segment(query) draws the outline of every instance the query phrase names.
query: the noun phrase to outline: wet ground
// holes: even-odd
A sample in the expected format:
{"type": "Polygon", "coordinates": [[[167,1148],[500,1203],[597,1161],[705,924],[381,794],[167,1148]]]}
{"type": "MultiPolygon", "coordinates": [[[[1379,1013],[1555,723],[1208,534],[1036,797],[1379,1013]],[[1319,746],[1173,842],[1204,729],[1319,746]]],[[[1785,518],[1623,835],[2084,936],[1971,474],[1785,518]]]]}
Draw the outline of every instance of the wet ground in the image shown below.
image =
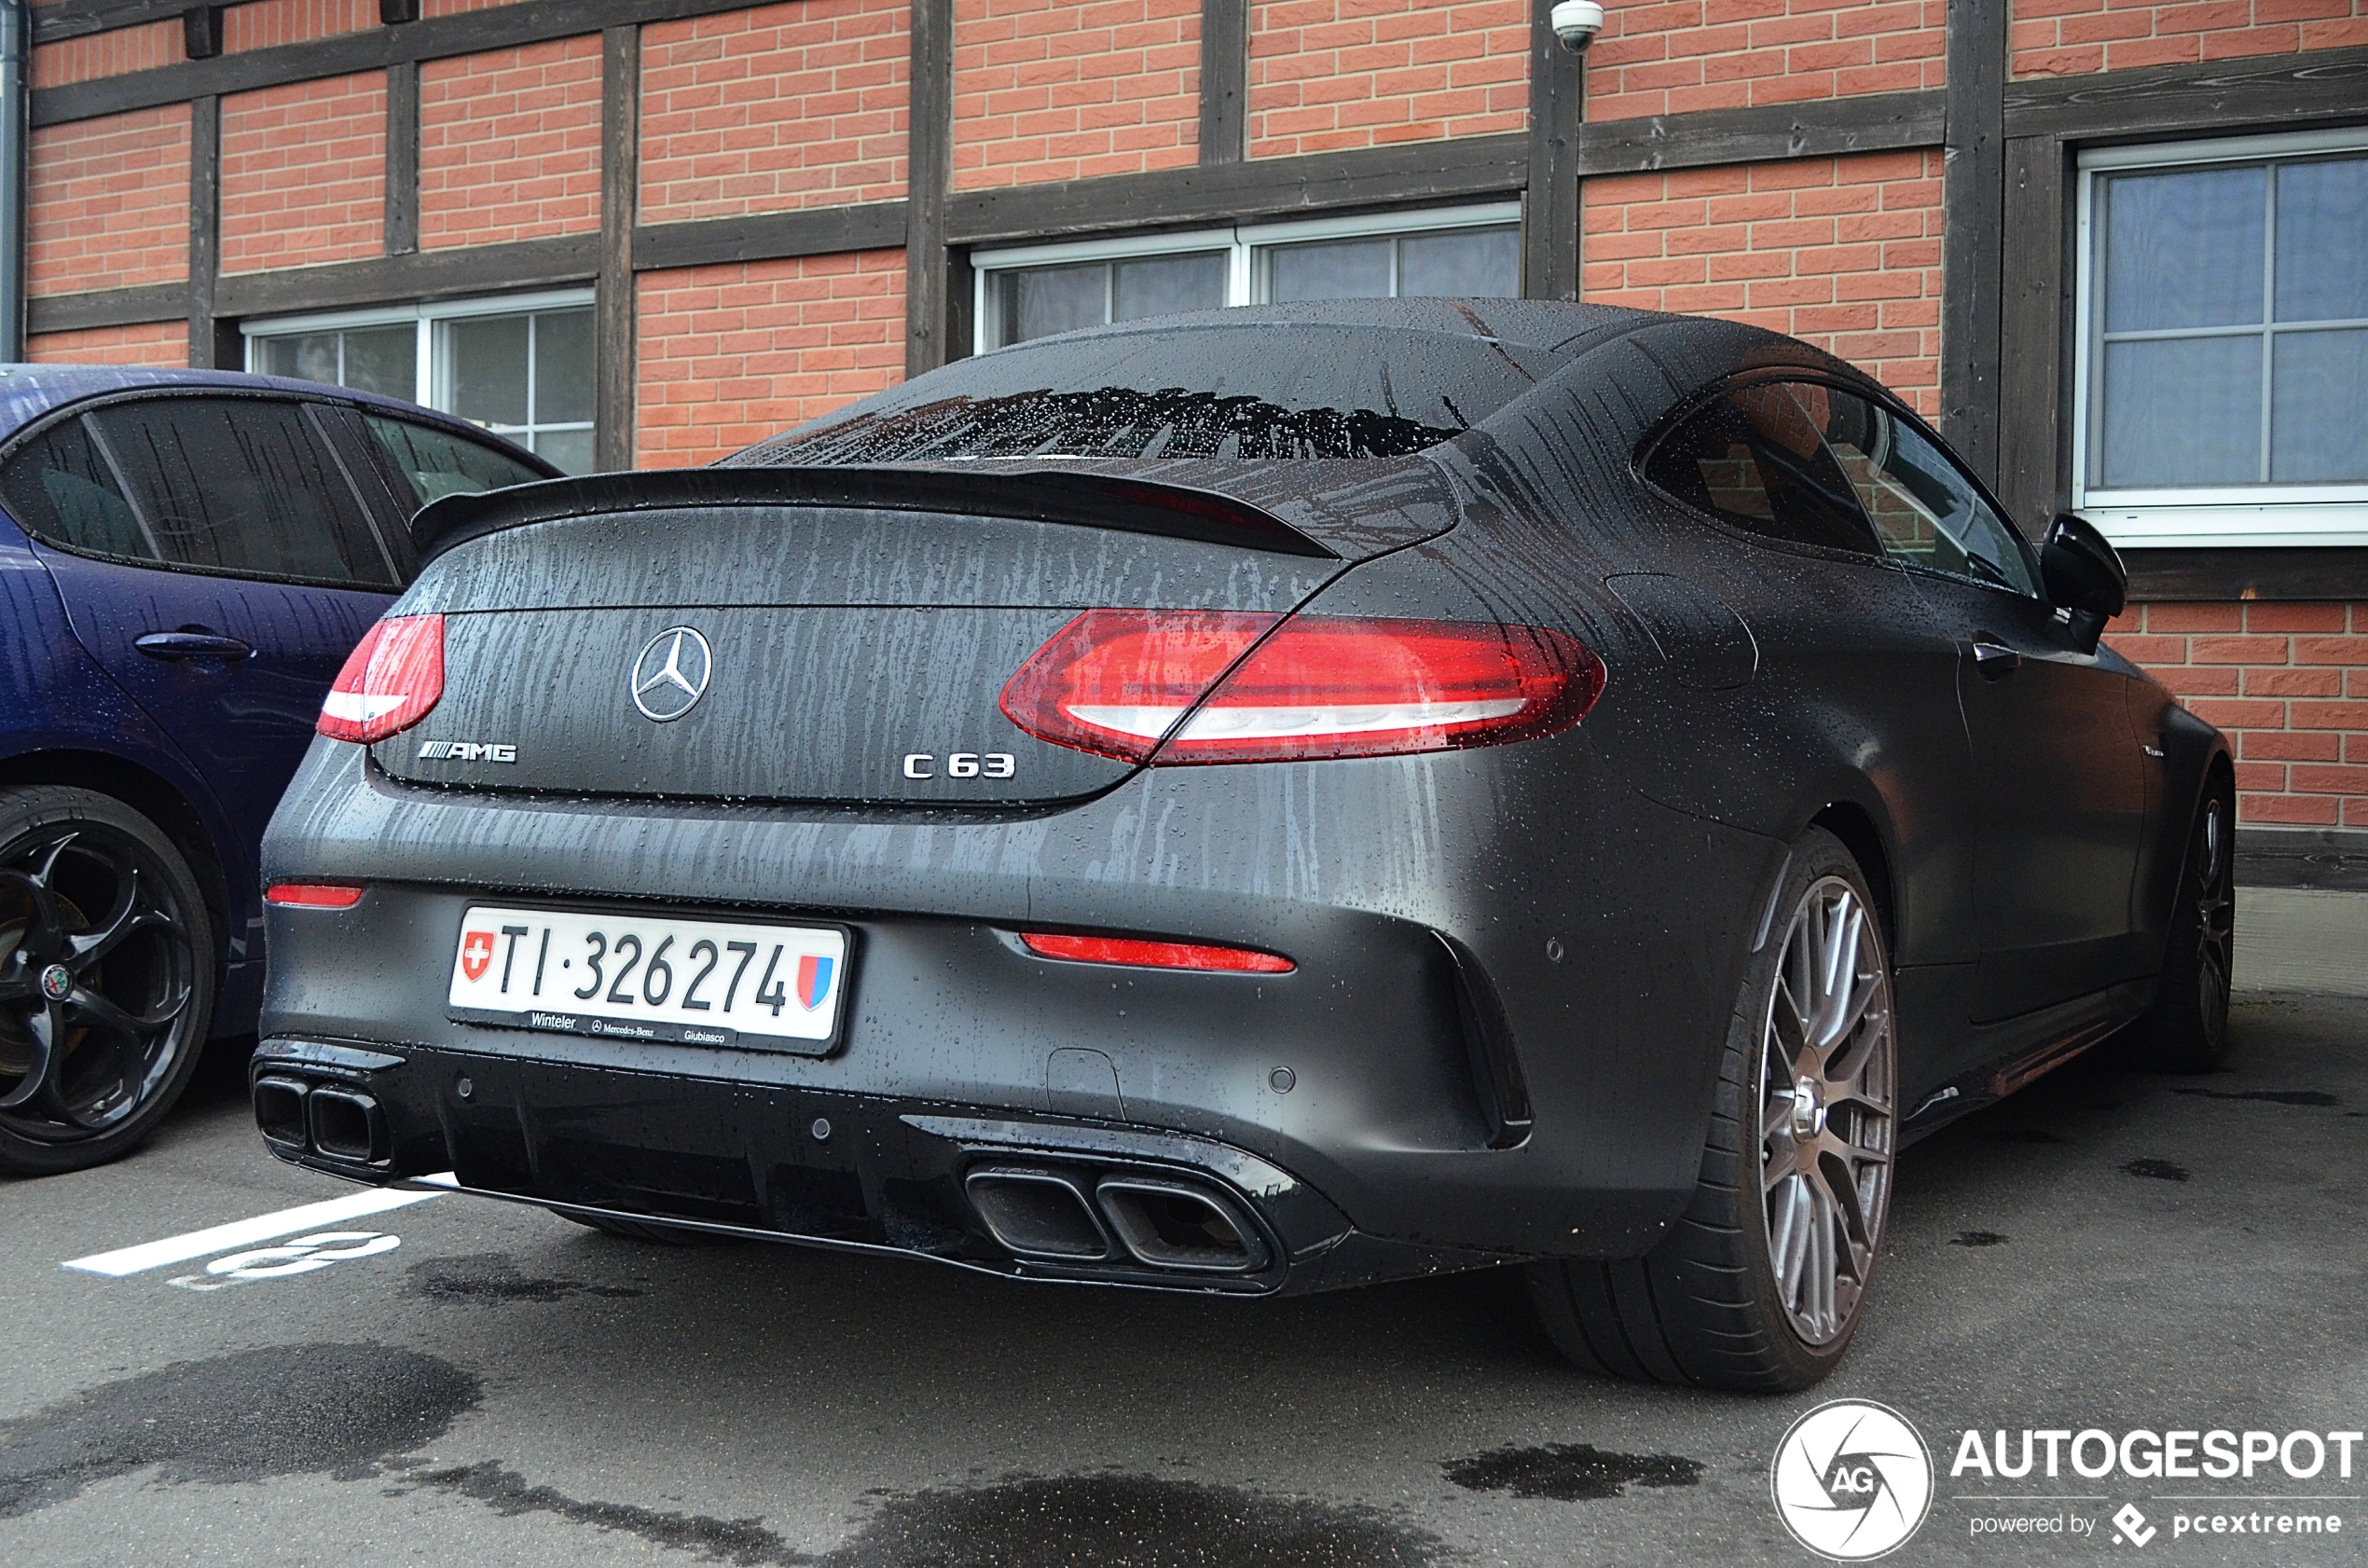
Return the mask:
{"type": "Polygon", "coordinates": [[[0,1189],[0,1561],[11,1563],[807,1563],[819,1568],[1359,1568],[1363,1565],[1813,1562],[1780,1525],[1769,1495],[1770,1453],[1796,1416],[1835,1396],[1880,1400],[1917,1425],[1939,1463],[1930,1517],[1892,1561],[2013,1563],[2134,1557],[2174,1563],[2368,1561],[2368,1448],[2308,1481],[1995,1480],[1948,1471],[1965,1428],[2361,1430],[2368,1416],[2368,1001],[2256,998],[2240,1005],[2232,1069],[2194,1080],[2076,1066],[1908,1151],[1872,1317],[1839,1375],[1810,1396],[1754,1399],[1604,1382],[1564,1369],[1527,1321],[1517,1277],[1495,1273],[1275,1303],[1201,1301],[998,1283],[923,1266],[756,1246],[669,1248],[609,1238],[540,1213],[447,1197],[331,1226],[336,1236],[210,1272],[236,1248],[108,1278],[63,1262],[351,1192],[269,1160],[248,1123],[237,1061],[225,1055],[151,1148],[115,1168],[0,1189]],[[2309,1509],[2344,1518],[2340,1536],[2174,1536],[2175,1512],[2309,1509]],[[2087,1519],[2090,1533],[1974,1538],[1975,1519],[2087,1519]],[[2118,1540],[2110,1516],[2130,1502],[2149,1517],[2143,1549],[2118,1540]]]}

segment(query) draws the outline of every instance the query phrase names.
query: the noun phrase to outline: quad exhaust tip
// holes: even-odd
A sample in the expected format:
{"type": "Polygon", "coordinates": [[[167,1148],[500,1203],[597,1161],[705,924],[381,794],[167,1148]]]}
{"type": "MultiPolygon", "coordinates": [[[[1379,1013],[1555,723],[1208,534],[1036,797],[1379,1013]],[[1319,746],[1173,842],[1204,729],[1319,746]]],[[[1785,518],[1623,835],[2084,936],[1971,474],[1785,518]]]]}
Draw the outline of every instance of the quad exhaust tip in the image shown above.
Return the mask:
{"type": "Polygon", "coordinates": [[[1266,1268],[1273,1255],[1260,1231],[1233,1202],[1210,1189],[1190,1181],[1153,1175],[1109,1175],[1094,1183],[1064,1173],[1029,1167],[992,1166],[972,1171],[964,1181],[971,1202],[995,1240],[1017,1257],[1074,1264],[1128,1260],[1155,1271],[1246,1274],[1266,1268]]]}
{"type": "Polygon", "coordinates": [[[373,1095],[336,1085],[316,1085],[294,1078],[272,1076],[257,1079],[253,1087],[253,1105],[258,1127],[268,1143],[298,1153],[310,1148],[324,1156],[351,1162],[376,1164],[389,1158],[391,1148],[384,1113],[373,1095]]]}

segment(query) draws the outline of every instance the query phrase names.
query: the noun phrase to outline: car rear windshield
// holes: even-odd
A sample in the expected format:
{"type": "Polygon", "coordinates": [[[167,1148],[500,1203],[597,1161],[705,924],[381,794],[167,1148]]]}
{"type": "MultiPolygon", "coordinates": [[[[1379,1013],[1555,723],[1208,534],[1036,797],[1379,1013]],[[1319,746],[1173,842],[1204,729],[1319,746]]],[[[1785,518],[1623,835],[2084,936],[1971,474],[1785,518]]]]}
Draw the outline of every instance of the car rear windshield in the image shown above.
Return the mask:
{"type": "Polygon", "coordinates": [[[1367,459],[1407,455],[1452,437],[1521,394],[1557,364],[1539,351],[1476,337],[1300,324],[1245,324],[1095,335],[1019,346],[967,360],[724,460],[731,466],[853,463],[973,458],[1367,459]]]}

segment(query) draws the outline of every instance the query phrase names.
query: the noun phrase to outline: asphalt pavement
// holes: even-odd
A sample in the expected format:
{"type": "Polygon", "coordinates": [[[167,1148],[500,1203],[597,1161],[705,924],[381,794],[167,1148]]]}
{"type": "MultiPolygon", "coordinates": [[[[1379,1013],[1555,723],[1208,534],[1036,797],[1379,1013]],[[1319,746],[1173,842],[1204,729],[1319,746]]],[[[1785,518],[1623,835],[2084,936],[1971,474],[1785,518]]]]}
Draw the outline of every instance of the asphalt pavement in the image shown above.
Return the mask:
{"type": "Polygon", "coordinates": [[[63,1265],[355,1192],[270,1160],[249,1122],[238,1052],[220,1051],[161,1136],[125,1163],[0,1189],[0,1563],[797,1564],[826,1568],[1366,1568],[1366,1564],[1810,1563],[1770,1499],[1770,1456],[1797,1416],[1837,1397],[1880,1401],[1914,1424],[1935,1460],[1930,1513],[1892,1562],[2356,1562],[2368,1558],[2368,1446],[2301,1480],[2266,1465],[2250,1480],[1952,1476],[1963,1433],[2028,1430],[2342,1432],[2368,1424],[2368,1000],[2254,997],[2239,1003],[2232,1067],[2204,1079],[2158,1078],[2082,1062],[1907,1151],[1872,1314],[1838,1375],[1808,1395],[1750,1398],[1606,1382],[1561,1365],[1526,1317],[1518,1275],[1492,1272],[1277,1302],[1208,1301],[1001,1282],[926,1265],[754,1245],[671,1248],[612,1238],[540,1212],[448,1195],[111,1273],[63,1265]],[[2340,1534],[2214,1534],[2175,1518],[2337,1515],[2340,1534]],[[2036,1533],[1975,1535],[1976,1521],[2020,1519],[2036,1533]]]}

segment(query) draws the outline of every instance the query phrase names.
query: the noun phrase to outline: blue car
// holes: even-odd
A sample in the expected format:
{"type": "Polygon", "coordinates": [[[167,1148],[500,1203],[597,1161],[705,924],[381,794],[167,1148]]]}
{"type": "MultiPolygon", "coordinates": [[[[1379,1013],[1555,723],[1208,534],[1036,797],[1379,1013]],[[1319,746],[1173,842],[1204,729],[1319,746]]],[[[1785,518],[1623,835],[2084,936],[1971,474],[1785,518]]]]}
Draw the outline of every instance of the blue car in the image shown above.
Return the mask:
{"type": "Polygon", "coordinates": [[[459,420],[406,404],[305,382],[217,373],[13,364],[0,368],[0,1172],[43,1175],[120,1157],[151,1133],[187,1083],[208,1038],[253,1031],[261,990],[263,912],[256,851],[263,830],[311,737],[324,697],[352,649],[417,570],[407,517],[437,497],[556,476],[546,461],[459,420]]]}

